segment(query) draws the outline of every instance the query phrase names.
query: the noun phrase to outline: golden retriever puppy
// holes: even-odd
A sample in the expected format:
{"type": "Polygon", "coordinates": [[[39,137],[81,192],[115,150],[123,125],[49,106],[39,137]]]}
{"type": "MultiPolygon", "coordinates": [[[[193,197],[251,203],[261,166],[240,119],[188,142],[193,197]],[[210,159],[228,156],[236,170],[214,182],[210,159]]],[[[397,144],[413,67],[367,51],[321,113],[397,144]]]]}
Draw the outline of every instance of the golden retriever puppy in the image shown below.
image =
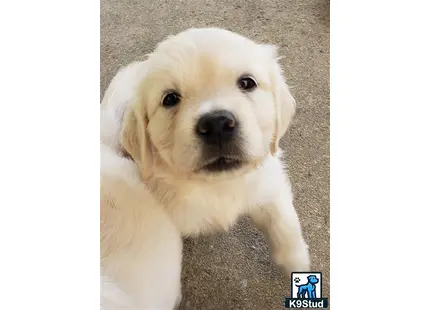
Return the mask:
{"type": "Polygon", "coordinates": [[[130,86],[130,77],[135,78],[134,74],[137,67],[132,65],[121,71],[112,82],[101,105],[101,159],[100,176],[101,184],[100,188],[101,236],[101,309],[109,310],[118,309],[128,310],[149,309],[171,309],[179,303],[181,295],[180,290],[180,277],[182,253],[182,243],[180,233],[163,208],[153,197],[146,186],[141,182],[138,170],[134,162],[122,156],[112,144],[115,135],[110,135],[113,123],[116,119],[116,113],[121,110],[122,100],[130,86]],[[120,109],[116,110],[116,104],[120,109]]]}
{"type": "MultiPolygon", "coordinates": [[[[114,268],[119,278],[123,267],[125,273],[140,269],[145,262],[140,262],[134,257],[122,257],[118,244],[127,243],[126,251],[152,252],[150,245],[126,242],[144,236],[138,228],[164,239],[165,243],[156,243],[167,248],[179,242],[170,240],[165,229],[174,233],[167,220],[158,227],[149,227],[154,221],[150,209],[164,218],[159,209],[163,210],[182,236],[193,236],[217,230],[228,230],[242,214],[248,214],[269,239],[274,259],[286,272],[309,270],[308,248],[303,238],[298,217],[292,202],[291,186],[282,162],[279,141],[288,128],[295,109],[295,102],[284,79],[282,70],[278,62],[276,49],[273,45],[258,44],[238,34],[218,28],[188,29],[161,42],[144,62],[136,63],[123,70],[122,88],[116,92],[108,88],[102,108],[101,139],[118,156],[125,154],[124,161],[133,162],[141,187],[134,188],[147,198],[149,192],[156,202],[133,198],[131,193],[127,201],[130,212],[119,210],[120,214],[106,216],[120,217],[130,225],[115,225],[116,233],[102,227],[102,233],[114,235],[118,245],[102,244],[102,249],[114,247],[121,263],[116,267],[116,258],[104,264],[105,268],[114,268]],[[130,266],[120,265],[128,259],[130,266]]],[[[157,273],[141,273],[142,277],[157,277],[157,273]]],[[[150,253],[154,258],[158,254],[160,261],[167,258],[164,254],[150,253]]],[[[171,282],[178,280],[173,276],[171,282]]]]}

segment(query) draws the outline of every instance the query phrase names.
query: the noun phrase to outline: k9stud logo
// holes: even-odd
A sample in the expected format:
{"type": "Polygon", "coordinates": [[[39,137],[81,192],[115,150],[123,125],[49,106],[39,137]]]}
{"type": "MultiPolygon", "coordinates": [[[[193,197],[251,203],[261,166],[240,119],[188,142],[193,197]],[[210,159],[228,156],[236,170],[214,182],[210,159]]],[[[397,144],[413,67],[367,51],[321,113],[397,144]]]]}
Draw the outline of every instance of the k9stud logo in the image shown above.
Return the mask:
{"type": "Polygon", "coordinates": [[[328,308],[328,299],[322,297],[322,276],[321,272],[293,272],[291,275],[291,297],[285,299],[285,308],[328,308]]]}

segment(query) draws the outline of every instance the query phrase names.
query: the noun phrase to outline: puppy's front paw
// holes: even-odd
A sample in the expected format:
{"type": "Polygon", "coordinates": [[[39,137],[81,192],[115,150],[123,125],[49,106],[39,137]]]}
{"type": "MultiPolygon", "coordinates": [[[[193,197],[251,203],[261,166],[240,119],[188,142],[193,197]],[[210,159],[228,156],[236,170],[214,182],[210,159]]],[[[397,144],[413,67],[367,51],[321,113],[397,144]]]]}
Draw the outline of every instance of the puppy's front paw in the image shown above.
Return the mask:
{"type": "Polygon", "coordinates": [[[277,264],[283,268],[284,272],[288,275],[292,272],[310,271],[310,260],[309,256],[308,247],[304,241],[293,247],[287,247],[276,249],[273,253],[274,259],[277,264]]]}

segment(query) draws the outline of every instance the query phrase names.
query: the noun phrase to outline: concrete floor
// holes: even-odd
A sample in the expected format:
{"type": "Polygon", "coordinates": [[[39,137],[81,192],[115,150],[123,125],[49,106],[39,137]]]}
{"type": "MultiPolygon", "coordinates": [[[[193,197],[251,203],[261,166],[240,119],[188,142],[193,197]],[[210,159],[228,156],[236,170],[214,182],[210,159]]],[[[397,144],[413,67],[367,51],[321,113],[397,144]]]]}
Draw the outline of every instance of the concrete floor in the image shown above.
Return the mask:
{"type": "MultiPolygon", "coordinates": [[[[193,27],[218,26],[240,33],[260,42],[272,43],[280,46],[280,53],[286,57],[282,61],[293,93],[298,103],[297,113],[289,132],[282,142],[288,153],[288,162],[295,198],[295,204],[302,223],[305,237],[310,246],[313,271],[323,271],[323,294],[329,298],[330,247],[329,224],[330,215],[329,198],[329,127],[329,0],[237,0],[233,1],[179,0],[101,0],[101,95],[119,67],[139,58],[153,49],[156,43],[168,35],[193,27]]],[[[283,301],[290,291],[289,279],[283,276],[272,262],[264,237],[244,218],[228,233],[185,241],[184,250],[183,285],[183,301],[180,309],[283,309],[283,301]]]]}

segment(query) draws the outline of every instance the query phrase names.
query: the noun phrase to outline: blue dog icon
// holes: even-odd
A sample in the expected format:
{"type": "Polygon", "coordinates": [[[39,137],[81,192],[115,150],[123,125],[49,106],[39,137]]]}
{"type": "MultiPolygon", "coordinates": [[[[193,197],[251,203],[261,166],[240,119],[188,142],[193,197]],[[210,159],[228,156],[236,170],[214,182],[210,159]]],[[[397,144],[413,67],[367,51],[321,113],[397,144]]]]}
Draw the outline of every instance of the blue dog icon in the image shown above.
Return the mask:
{"type": "Polygon", "coordinates": [[[306,284],[300,285],[295,284],[298,288],[298,292],[297,297],[300,298],[317,298],[316,295],[316,288],[315,284],[319,282],[318,278],[314,275],[310,275],[307,277],[308,281],[306,284]]]}

